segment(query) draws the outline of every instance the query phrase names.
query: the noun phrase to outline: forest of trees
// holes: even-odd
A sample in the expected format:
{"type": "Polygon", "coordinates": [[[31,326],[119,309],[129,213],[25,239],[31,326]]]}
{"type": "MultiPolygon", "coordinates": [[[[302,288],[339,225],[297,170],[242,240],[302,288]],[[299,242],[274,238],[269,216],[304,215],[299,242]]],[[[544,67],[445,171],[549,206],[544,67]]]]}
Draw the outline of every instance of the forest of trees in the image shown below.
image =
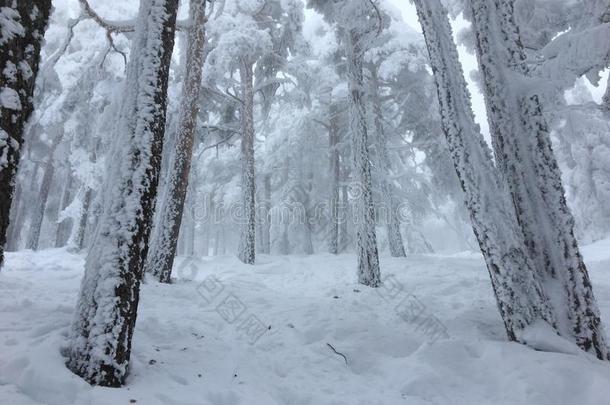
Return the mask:
{"type": "Polygon", "coordinates": [[[609,352],[600,312],[579,245],[600,240],[610,233],[610,85],[606,80],[610,57],[610,4],[604,0],[412,0],[422,31],[414,31],[387,0],[134,0],[124,9],[138,14],[134,19],[107,18],[93,0],[74,0],[73,14],[54,12],[51,0],[0,0],[0,266],[5,252],[63,247],[86,255],[85,269],[65,356],[67,367],[93,385],[117,387],[126,383],[142,281],[171,283],[175,257],[235,254],[243,264],[255,265],[260,255],[354,254],[357,258],[356,280],[364,287],[382,287],[385,273],[379,257],[385,253],[399,260],[407,255],[433,253],[449,242],[455,250],[480,249],[508,340],[528,345],[531,328],[546,328],[602,360],[608,360],[609,352]],[[489,133],[478,124],[471,102],[471,92],[483,94],[489,133]],[[465,50],[476,56],[478,71],[465,73],[459,54],[465,50]],[[604,86],[604,97],[596,103],[591,87],[604,86]],[[316,18],[315,29],[304,30],[305,18],[316,18]],[[466,21],[455,33],[457,15],[466,21]]]}

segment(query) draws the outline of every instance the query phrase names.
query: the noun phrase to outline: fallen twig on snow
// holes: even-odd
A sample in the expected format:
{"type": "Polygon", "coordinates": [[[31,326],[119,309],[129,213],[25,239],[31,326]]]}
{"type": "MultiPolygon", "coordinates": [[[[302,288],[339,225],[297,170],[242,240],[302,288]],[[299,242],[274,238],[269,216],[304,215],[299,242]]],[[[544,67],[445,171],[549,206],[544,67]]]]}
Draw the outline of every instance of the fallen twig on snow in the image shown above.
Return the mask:
{"type": "Polygon", "coordinates": [[[329,343],[327,343],[327,346],[336,354],[343,357],[344,360],[346,365],[348,364],[348,362],[346,356],[340,352],[339,352],[329,343]]]}

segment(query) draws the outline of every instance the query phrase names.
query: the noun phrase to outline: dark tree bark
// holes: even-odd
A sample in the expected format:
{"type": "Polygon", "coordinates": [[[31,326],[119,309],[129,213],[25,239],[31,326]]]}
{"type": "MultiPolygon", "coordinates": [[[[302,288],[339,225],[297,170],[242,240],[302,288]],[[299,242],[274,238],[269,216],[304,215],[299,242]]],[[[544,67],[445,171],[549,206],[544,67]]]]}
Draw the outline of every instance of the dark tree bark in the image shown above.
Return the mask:
{"type": "Polygon", "coordinates": [[[3,263],[7,232],[17,170],[23,139],[24,126],[33,111],[33,95],[35,82],[39,67],[41,46],[51,10],[51,0],[32,0],[28,1],[0,0],[4,20],[1,24],[0,50],[0,87],[2,102],[0,106],[0,268],[3,263]]]}
{"type": "MultiPolygon", "coordinates": [[[[169,170],[165,193],[165,199],[159,206],[161,216],[156,230],[157,240],[147,262],[147,270],[151,272],[162,282],[169,284],[183,216],[191,166],[193,145],[199,108],[199,96],[201,85],[201,76],[204,59],[203,50],[205,39],[205,0],[190,0],[190,17],[192,26],[189,31],[187,42],[186,69],[182,91],[177,133],[174,146],[172,163],[169,170]]],[[[192,239],[195,232],[187,237],[192,239]]],[[[192,241],[185,241],[189,245],[192,241]]],[[[190,222],[187,226],[193,226],[190,222]]]]}
{"type": "Polygon", "coordinates": [[[574,233],[574,219],[567,205],[558,165],[552,149],[550,134],[535,87],[528,84],[529,70],[519,32],[514,20],[513,0],[470,0],[470,11],[475,35],[477,56],[482,77],[490,128],[496,159],[510,190],[529,255],[533,260],[547,296],[551,298],[551,308],[557,321],[557,329],[560,334],[601,359],[608,359],[608,348],[601,323],[599,310],[593,293],[587,270],[579,250],[574,233]]]}
{"type": "Polygon", "coordinates": [[[129,368],[132,338],[136,320],[140,285],[148,245],[157,189],[166,119],[168,77],[174,41],[178,0],[142,0],[133,37],[120,116],[115,129],[120,136],[115,136],[113,155],[117,157],[117,164],[111,167],[105,191],[105,210],[88,256],[67,352],[69,369],[93,385],[116,387],[123,385],[129,368]]]}

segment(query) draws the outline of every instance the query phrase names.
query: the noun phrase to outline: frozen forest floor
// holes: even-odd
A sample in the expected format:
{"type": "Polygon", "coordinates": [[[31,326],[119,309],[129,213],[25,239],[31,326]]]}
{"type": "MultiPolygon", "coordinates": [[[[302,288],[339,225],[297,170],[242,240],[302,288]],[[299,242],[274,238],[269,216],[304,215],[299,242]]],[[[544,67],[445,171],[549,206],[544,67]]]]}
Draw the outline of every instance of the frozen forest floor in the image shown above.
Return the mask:
{"type": "MultiPolygon", "coordinates": [[[[60,351],[64,344],[83,269],[84,258],[57,248],[34,253],[29,251],[7,254],[7,266],[0,274],[0,403],[14,405],[43,404],[119,404],[242,405],[505,404],[602,404],[610,399],[610,365],[583,353],[540,352],[506,340],[482,259],[476,254],[412,256],[406,259],[382,258],[382,269],[386,288],[375,290],[356,284],[354,255],[287,256],[283,257],[261,256],[255,266],[242,265],[233,257],[217,257],[200,260],[179,259],[176,271],[177,281],[172,285],[162,285],[150,280],[143,286],[132,355],[131,371],[124,389],[91,387],[65,369],[60,351]],[[433,320],[439,322],[441,329],[430,328],[433,320]]],[[[610,320],[610,239],[583,248],[606,325],[610,320]]]]}

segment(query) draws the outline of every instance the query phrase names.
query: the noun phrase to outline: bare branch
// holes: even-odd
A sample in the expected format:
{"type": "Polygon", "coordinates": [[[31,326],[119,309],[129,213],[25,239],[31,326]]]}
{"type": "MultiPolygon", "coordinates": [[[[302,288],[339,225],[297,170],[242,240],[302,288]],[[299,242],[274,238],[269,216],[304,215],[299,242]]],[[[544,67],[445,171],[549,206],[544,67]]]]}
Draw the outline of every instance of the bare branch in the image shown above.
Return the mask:
{"type": "Polygon", "coordinates": [[[232,137],[236,135],[240,135],[241,133],[237,131],[229,130],[232,133],[216,143],[203,148],[199,153],[197,156],[197,160],[201,157],[204,152],[210,149],[217,148],[221,145],[229,141],[232,137]]]}

